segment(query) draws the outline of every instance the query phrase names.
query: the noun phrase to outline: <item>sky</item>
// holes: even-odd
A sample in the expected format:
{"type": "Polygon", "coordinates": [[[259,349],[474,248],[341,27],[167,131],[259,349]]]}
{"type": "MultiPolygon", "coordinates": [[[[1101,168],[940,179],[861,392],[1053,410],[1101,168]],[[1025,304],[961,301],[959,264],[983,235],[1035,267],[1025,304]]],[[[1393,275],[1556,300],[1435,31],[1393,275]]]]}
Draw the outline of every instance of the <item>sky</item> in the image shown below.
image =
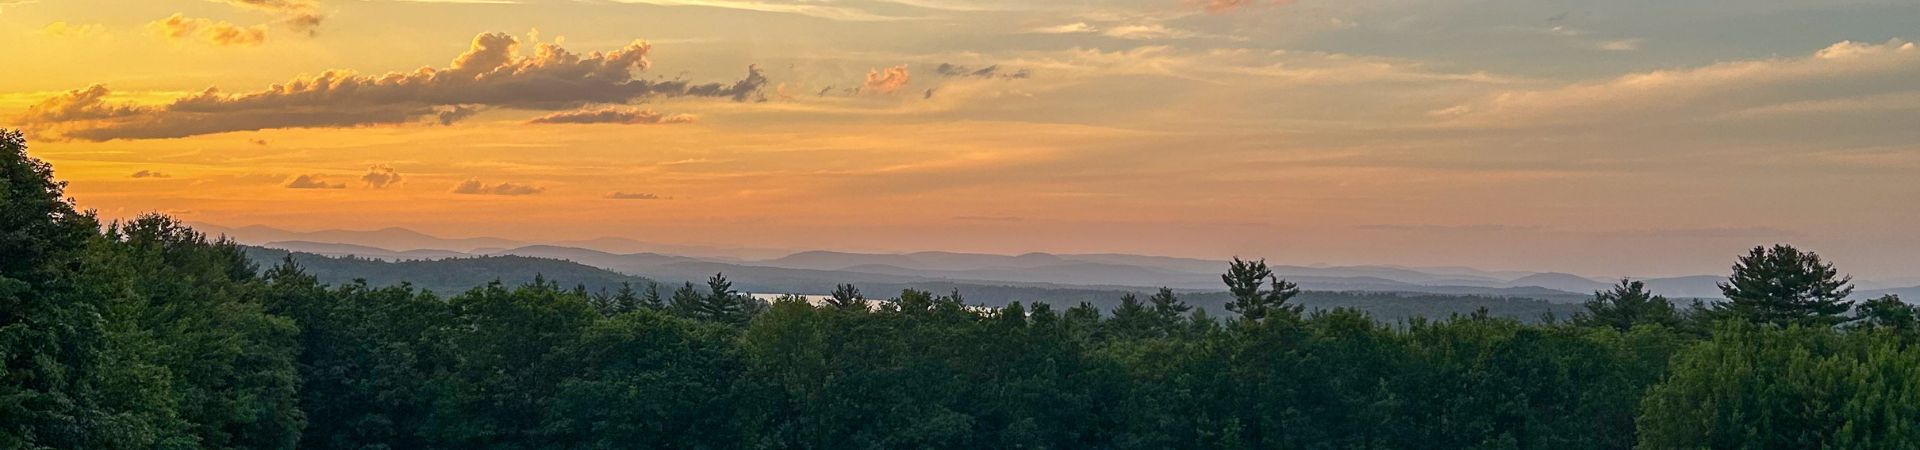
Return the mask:
{"type": "Polygon", "coordinates": [[[666,243],[860,251],[1117,252],[1196,257],[1248,256],[1289,264],[1457,265],[1615,276],[1717,275],[1754,244],[1789,243],[1815,251],[1860,277],[1920,279],[1920,48],[1920,1],[1792,0],[1705,1],[1401,0],[0,0],[0,127],[23,129],[80,204],[112,219],[159,211],[191,222],[304,230],[403,227],[450,237],[489,236],[534,241],[611,236],[666,243]]]}

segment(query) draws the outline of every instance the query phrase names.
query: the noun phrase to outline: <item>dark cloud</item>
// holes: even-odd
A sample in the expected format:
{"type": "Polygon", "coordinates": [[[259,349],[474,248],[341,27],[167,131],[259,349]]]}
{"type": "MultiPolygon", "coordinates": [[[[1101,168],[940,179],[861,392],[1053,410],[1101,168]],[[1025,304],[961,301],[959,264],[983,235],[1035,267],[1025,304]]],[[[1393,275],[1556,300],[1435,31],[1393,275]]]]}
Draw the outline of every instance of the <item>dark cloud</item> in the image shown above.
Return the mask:
{"type": "Polygon", "coordinates": [[[391,167],[384,165],[374,165],[369,167],[369,171],[360,178],[369,187],[376,189],[380,189],[401,183],[403,179],[402,175],[398,173],[391,167]]]}
{"type": "Polygon", "coordinates": [[[609,194],[607,198],[611,199],[632,200],[659,200],[670,199],[670,197],[664,197],[651,193],[631,193],[617,191],[609,194]]]}
{"type": "Polygon", "coordinates": [[[544,192],[545,188],[537,186],[513,183],[486,184],[476,179],[469,179],[457,185],[451,192],[457,194],[484,195],[518,196],[539,194],[544,192]]]}
{"type": "Polygon", "coordinates": [[[444,126],[448,126],[477,114],[481,110],[478,108],[472,108],[461,105],[456,105],[448,107],[444,107],[438,110],[435,114],[440,124],[444,126]]]}
{"type": "Polygon", "coordinates": [[[264,139],[250,139],[249,142],[258,146],[268,146],[269,142],[264,139]]]}
{"type": "Polygon", "coordinates": [[[311,35],[315,33],[326,17],[319,12],[319,6],[317,2],[310,0],[211,0],[216,2],[266,12],[280,16],[280,23],[292,30],[311,35]]]}
{"type": "Polygon", "coordinates": [[[260,91],[229,95],[213,88],[154,107],[107,103],[108,88],[97,85],[51,98],[29,109],[22,122],[44,136],[95,141],[122,139],[174,138],[225,132],[285,128],[343,127],[407,123],[426,118],[450,122],[471,114],[467,109],[494,108],[565,110],[592,104],[622,104],[653,97],[708,97],[742,101],[759,98],[767,80],[759,68],[750,66],[746,77],[735,82],[695,84],[682,80],[648,80],[635,78],[635,72],[647,69],[650,45],[639,41],[615,51],[574,54],[554,44],[540,44],[533,57],[517,57],[518,40],[502,32],[476,36],[469,50],[457,57],[449,67],[367,76],[345,71],[329,71],[313,77],[301,78],[260,91]]]}
{"type": "Polygon", "coordinates": [[[995,79],[1025,79],[1031,77],[1031,71],[1027,69],[1020,69],[1009,72],[1002,70],[999,65],[991,65],[979,68],[972,68],[967,66],[944,63],[936,67],[936,72],[944,77],[995,79]]]}
{"type": "Polygon", "coordinates": [[[163,173],[149,170],[141,170],[132,174],[131,178],[139,179],[144,178],[171,178],[170,174],[163,173]]]}
{"type": "Polygon", "coordinates": [[[527,123],[534,124],[678,124],[695,122],[695,117],[682,114],[664,114],[652,110],[627,107],[598,107],[555,113],[532,119],[527,123]]]}
{"type": "Polygon", "coordinates": [[[347,187],[344,183],[329,183],[322,179],[320,175],[300,175],[295,178],[283,186],[287,188],[298,189],[343,189],[347,187]]]}

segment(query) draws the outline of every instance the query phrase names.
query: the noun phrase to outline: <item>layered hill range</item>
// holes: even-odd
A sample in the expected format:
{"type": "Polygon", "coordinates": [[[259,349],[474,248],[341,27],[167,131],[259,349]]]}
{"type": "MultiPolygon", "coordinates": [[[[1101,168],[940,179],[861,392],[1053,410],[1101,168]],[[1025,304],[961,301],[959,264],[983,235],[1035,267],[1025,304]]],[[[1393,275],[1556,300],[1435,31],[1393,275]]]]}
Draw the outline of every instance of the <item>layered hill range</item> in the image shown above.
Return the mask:
{"type": "MultiPolygon", "coordinates": [[[[395,262],[415,262],[513,256],[535,260],[515,260],[523,264],[550,265],[536,260],[561,260],[625,275],[673,283],[702,280],[716,273],[725,273],[743,289],[759,292],[826,293],[839,283],[880,286],[959,284],[985,286],[1136,291],[1164,287],[1193,292],[1218,291],[1226,261],[1122,254],[1048,254],[998,255],[944,252],[868,253],[713,247],[651,243],[618,238],[536,244],[497,238],[442,238],[401,228],[362,231],[336,230],[297,232],[258,226],[231,228],[196,223],[197,230],[261,248],[332,257],[348,257],[395,262]]],[[[1613,281],[1553,272],[1495,271],[1464,267],[1342,266],[1272,265],[1276,274],[1312,291],[1378,292],[1526,298],[1575,303],[1611,285],[1613,281]]],[[[1720,275],[1638,279],[1655,292],[1674,298],[1718,299],[1720,275]]],[[[1895,293],[1909,299],[1920,298],[1920,286],[1903,287],[1897,282],[1862,282],[1856,297],[1895,293]]]]}

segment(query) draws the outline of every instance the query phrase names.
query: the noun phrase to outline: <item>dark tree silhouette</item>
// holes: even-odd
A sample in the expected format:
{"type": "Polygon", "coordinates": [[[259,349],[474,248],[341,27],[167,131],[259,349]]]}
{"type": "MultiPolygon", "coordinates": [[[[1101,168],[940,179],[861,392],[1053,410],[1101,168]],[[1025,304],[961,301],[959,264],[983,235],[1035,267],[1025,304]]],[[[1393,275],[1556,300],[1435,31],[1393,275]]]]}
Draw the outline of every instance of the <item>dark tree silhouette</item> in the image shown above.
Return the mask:
{"type": "Polygon", "coordinates": [[[1853,291],[1850,276],[1840,276],[1836,270],[1813,252],[1805,252],[1785,244],[1771,247],[1755,247],[1746,255],[1739,258],[1728,281],[1718,285],[1728,301],[1718,310],[1722,315],[1759,323],[1768,323],[1783,326],[1793,324],[1832,325],[1844,321],[1843,315],[1851,308],[1851,302],[1845,300],[1853,291]]]}

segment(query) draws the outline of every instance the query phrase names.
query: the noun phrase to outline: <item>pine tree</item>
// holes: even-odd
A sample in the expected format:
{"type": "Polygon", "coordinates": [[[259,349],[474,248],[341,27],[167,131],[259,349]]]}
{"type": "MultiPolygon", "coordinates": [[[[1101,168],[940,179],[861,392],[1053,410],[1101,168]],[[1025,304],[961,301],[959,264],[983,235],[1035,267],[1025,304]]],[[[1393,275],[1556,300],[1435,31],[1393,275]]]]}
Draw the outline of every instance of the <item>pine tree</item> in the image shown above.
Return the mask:
{"type": "Polygon", "coordinates": [[[693,283],[688,283],[673,295],[673,303],[676,310],[684,316],[695,319],[733,325],[745,325],[762,307],[759,301],[732,288],[732,282],[722,274],[717,273],[708,280],[706,294],[699,293],[693,283]]]}
{"type": "Polygon", "coordinates": [[[704,301],[705,296],[701,294],[692,282],[686,282],[671,294],[668,304],[673,313],[682,317],[694,318],[700,303],[704,301]]]}
{"type": "Polygon", "coordinates": [[[622,282],[620,287],[611,298],[614,313],[623,313],[635,311],[643,308],[643,300],[636,292],[633,288],[630,282],[622,282]]]}
{"type": "Polygon", "coordinates": [[[1851,309],[1852,302],[1844,300],[1853,292],[1850,276],[1842,276],[1815,253],[1802,251],[1788,245],[1776,245],[1772,248],[1756,247],[1738,260],[1728,281],[1718,285],[1728,301],[1719,308],[1718,314],[1758,323],[1768,323],[1783,326],[1792,324],[1831,325],[1844,321],[1843,314],[1851,309]]]}
{"type": "Polygon", "coordinates": [[[640,301],[640,306],[647,309],[657,311],[665,310],[667,306],[659,291],[660,284],[653,281],[649,281],[645,292],[640,301]]]}
{"type": "Polygon", "coordinates": [[[858,310],[863,311],[868,308],[868,304],[863,294],[853,284],[838,284],[826,302],[830,306],[837,309],[846,310],[858,310]]]}
{"type": "Polygon", "coordinates": [[[1183,321],[1186,315],[1193,308],[1178,297],[1170,288],[1163,287],[1147,300],[1152,306],[1152,311],[1157,317],[1157,324],[1162,328],[1170,332],[1174,328],[1183,321]]]}
{"type": "Polygon", "coordinates": [[[1122,294],[1120,305],[1113,310],[1111,319],[1107,321],[1106,329],[1111,330],[1112,335],[1122,338],[1135,338],[1144,337],[1153,333],[1157,328],[1158,314],[1152,311],[1133,293],[1122,294]]]}
{"type": "Polygon", "coordinates": [[[1573,323],[1583,326],[1603,326],[1625,331],[1641,324],[1674,325],[1679,321],[1671,302],[1665,297],[1654,294],[1647,290],[1643,282],[1624,279],[1610,290],[1594,292],[1594,298],[1585,302],[1586,311],[1575,315],[1573,323]]]}
{"type": "Polygon", "coordinates": [[[1898,296],[1889,294],[1878,298],[1861,302],[1856,310],[1856,324],[1859,328],[1887,330],[1898,335],[1911,337],[1916,331],[1920,331],[1920,310],[1902,301],[1898,296]]]}
{"type": "Polygon", "coordinates": [[[1286,302],[1298,294],[1299,290],[1295,284],[1279,278],[1273,274],[1263,259],[1255,261],[1244,261],[1236,257],[1230,264],[1229,271],[1222,275],[1222,280],[1228,287],[1233,299],[1227,306],[1228,310],[1239,314],[1243,321],[1258,322],[1278,313],[1287,313],[1298,314],[1300,308],[1295,305],[1287,305],[1286,302]],[[1265,287],[1270,280],[1271,289],[1265,287]]]}

